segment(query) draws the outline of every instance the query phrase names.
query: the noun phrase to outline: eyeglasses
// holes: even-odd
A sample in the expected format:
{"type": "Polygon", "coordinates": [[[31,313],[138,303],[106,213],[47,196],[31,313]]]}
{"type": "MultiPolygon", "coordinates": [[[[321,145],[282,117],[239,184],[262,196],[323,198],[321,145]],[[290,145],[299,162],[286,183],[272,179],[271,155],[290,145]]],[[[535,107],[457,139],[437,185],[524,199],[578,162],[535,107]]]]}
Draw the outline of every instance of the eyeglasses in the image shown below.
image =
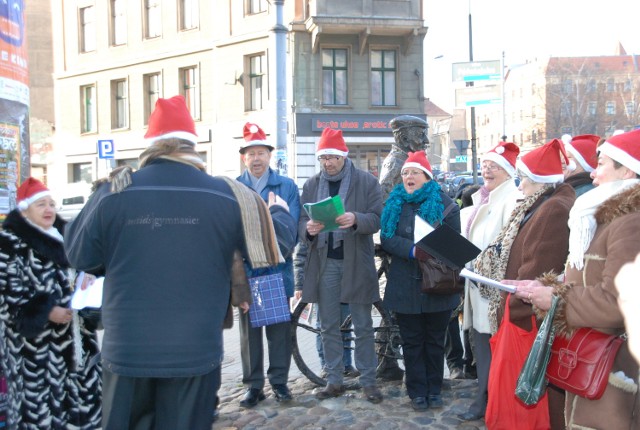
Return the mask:
{"type": "Polygon", "coordinates": [[[417,171],[411,170],[412,171],[406,170],[401,172],[401,176],[403,177],[416,176],[422,174],[424,174],[425,173],[421,171],[417,171]]]}
{"type": "Polygon", "coordinates": [[[326,156],[322,155],[317,157],[317,159],[319,162],[336,161],[337,161],[342,157],[338,156],[326,156]]]}
{"type": "Polygon", "coordinates": [[[494,171],[500,170],[501,168],[500,166],[493,164],[494,165],[487,164],[483,164],[481,167],[482,170],[485,170],[493,172],[494,171]]]}

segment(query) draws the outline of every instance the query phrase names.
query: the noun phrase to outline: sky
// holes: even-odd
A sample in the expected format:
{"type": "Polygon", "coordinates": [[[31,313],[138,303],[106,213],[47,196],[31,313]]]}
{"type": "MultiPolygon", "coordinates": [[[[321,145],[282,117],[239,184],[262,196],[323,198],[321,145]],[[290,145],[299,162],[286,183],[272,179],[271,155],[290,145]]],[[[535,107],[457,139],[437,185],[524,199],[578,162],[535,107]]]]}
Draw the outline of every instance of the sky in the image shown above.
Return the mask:
{"type": "Polygon", "coordinates": [[[454,106],[454,91],[451,83],[452,63],[469,61],[469,13],[472,18],[473,61],[502,60],[503,53],[506,67],[548,57],[613,55],[619,41],[628,54],[640,54],[640,0],[608,0],[601,2],[578,0],[424,0],[424,18],[428,31],[424,41],[425,73],[425,96],[449,113],[454,106]]]}

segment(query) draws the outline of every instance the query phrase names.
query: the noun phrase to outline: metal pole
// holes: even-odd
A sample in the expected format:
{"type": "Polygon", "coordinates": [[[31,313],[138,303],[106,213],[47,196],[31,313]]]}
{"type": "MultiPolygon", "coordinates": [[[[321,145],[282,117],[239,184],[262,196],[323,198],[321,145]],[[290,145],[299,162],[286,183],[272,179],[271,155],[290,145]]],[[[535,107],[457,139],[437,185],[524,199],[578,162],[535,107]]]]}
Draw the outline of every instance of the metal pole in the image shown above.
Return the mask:
{"type": "MultiPolygon", "coordinates": [[[[476,131],[475,116],[475,108],[473,105],[470,109],[471,144],[472,156],[472,169],[473,183],[476,184],[478,183],[478,176],[476,167],[477,163],[476,131]]],[[[469,29],[469,61],[473,63],[473,55],[472,32],[472,17],[470,9],[470,1],[469,4],[469,23],[468,21],[469,29]]],[[[475,82],[471,81],[469,86],[473,86],[475,82]]]]}
{"type": "Polygon", "coordinates": [[[506,132],[506,113],[505,90],[505,51],[502,51],[501,75],[502,95],[502,141],[506,142],[507,137],[506,132]]]}
{"type": "Polygon", "coordinates": [[[287,137],[286,82],[286,36],[288,31],[283,22],[283,14],[284,0],[274,0],[276,20],[275,25],[272,30],[275,40],[275,56],[274,60],[275,64],[276,84],[276,169],[280,175],[288,176],[288,160],[287,137]]]}

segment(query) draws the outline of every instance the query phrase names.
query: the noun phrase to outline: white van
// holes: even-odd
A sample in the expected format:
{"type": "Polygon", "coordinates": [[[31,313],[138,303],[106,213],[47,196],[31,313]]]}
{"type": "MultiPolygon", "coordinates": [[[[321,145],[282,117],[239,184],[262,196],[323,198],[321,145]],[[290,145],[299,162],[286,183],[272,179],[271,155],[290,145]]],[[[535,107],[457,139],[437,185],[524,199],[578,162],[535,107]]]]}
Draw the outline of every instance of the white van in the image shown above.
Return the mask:
{"type": "Polygon", "coordinates": [[[58,213],[64,220],[69,221],[75,218],[87,201],[91,192],[91,184],[83,182],[67,184],[59,200],[59,204],[58,213]]]}

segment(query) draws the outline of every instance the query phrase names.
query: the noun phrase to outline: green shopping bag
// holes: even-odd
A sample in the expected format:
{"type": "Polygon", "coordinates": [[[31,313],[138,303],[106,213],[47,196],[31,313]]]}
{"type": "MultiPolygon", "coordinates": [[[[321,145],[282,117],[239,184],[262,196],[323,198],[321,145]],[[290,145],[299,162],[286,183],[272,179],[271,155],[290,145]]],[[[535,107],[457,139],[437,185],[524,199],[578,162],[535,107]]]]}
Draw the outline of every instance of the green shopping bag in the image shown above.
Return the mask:
{"type": "Polygon", "coordinates": [[[553,326],[553,321],[558,301],[558,297],[554,295],[552,298],[552,304],[539,329],[528,356],[524,364],[518,379],[515,392],[516,396],[526,405],[535,405],[544,394],[547,386],[546,370],[550,357],[551,349],[555,335],[555,330],[553,326]]]}

